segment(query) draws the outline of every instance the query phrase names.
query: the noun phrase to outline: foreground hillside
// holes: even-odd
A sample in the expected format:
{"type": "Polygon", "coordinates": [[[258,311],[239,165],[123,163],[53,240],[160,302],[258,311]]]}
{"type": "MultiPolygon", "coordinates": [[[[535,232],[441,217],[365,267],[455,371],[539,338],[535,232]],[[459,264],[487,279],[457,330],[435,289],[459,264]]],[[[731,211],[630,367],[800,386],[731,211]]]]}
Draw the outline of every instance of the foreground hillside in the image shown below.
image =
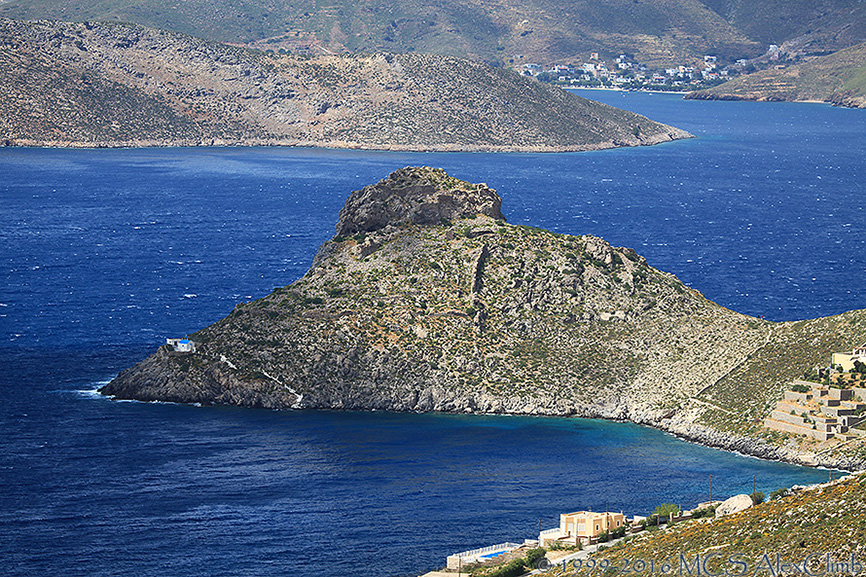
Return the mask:
{"type": "Polygon", "coordinates": [[[413,150],[501,150],[546,151],[584,150],[656,143],[689,136],[683,131],[546,86],[510,72],[451,57],[416,55],[386,55],[299,57],[275,56],[134,25],[44,22],[27,23],[0,18],[0,143],[15,145],[86,146],[236,144],[263,144],[413,150]]]}
{"type": "Polygon", "coordinates": [[[319,408],[569,415],[623,419],[655,426],[706,444],[774,458],[856,466],[866,461],[856,445],[818,455],[783,436],[766,434],[756,425],[790,381],[834,350],[866,335],[866,315],[861,311],[815,321],[775,324],[742,315],[714,304],[669,274],[653,269],[631,249],[615,248],[595,237],[561,235],[504,222],[495,190],[451,178],[438,169],[408,168],[351,195],[340,215],[336,236],[322,246],[304,278],[257,301],[238,305],[229,316],[191,336],[198,350],[190,355],[163,348],[107,385],[101,392],[121,398],[276,408],[319,408]]]}
{"type": "MultiPolygon", "coordinates": [[[[716,519],[706,518],[678,523],[667,529],[642,533],[593,555],[598,564],[604,559],[612,568],[605,574],[622,574],[621,569],[640,560],[646,562],[647,572],[651,560],[658,573],[662,573],[661,567],[666,564],[670,575],[684,575],[696,572],[695,559],[699,560],[698,574],[762,575],[857,575],[866,572],[866,478],[859,473],[838,481],[807,489],[800,489],[738,513],[716,519]]],[[[542,574],[550,577],[565,574],[587,574],[586,570],[576,572],[570,569],[565,573],[559,567],[542,574]]]]}
{"type": "Polygon", "coordinates": [[[781,69],[771,69],[740,77],[713,88],[688,94],[687,98],[696,99],[780,101],[821,101],[849,107],[866,108],[866,44],[859,45],[799,64],[791,65],[781,69]]]}

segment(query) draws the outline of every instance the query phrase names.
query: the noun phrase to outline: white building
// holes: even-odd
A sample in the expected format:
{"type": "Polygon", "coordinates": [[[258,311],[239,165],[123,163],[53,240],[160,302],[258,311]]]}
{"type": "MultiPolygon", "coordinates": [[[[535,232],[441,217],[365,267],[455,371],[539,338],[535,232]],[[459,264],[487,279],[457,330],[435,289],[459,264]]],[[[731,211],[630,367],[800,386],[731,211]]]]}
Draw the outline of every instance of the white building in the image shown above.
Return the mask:
{"type": "Polygon", "coordinates": [[[175,352],[186,353],[194,353],[196,349],[195,348],[195,344],[193,341],[186,339],[170,338],[166,340],[166,345],[173,348],[171,349],[175,352]]]}

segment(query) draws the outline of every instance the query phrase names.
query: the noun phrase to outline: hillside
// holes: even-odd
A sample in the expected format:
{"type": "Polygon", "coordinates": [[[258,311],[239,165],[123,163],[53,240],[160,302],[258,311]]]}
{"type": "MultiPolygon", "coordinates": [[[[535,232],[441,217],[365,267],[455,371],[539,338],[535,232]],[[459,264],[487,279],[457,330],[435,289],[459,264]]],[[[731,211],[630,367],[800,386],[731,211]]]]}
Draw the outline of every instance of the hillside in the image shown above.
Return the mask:
{"type": "MultiPolygon", "coordinates": [[[[609,567],[623,568],[629,559],[629,565],[641,559],[649,566],[651,559],[657,569],[668,563],[668,574],[679,575],[689,574],[686,566],[694,573],[696,555],[699,560],[699,574],[753,575],[757,574],[856,575],[866,572],[864,557],[866,553],[866,478],[860,473],[835,482],[797,490],[780,497],[729,516],[685,521],[663,530],[644,532],[593,555],[597,563],[606,560],[609,567]],[[851,565],[852,555],[860,567],[851,565]],[[781,570],[783,563],[789,564],[786,570],[781,570]]],[[[589,574],[587,570],[562,572],[560,567],[541,574],[550,577],[566,574],[589,574]]]]}
{"type": "Polygon", "coordinates": [[[325,52],[423,52],[456,56],[502,64],[564,61],[587,57],[591,51],[613,56],[623,52],[655,67],[680,62],[710,53],[719,55],[723,60],[759,56],[769,45],[795,41],[800,49],[809,53],[826,53],[866,41],[866,6],[856,0],[612,0],[532,0],[518,3],[510,0],[445,2],[410,0],[398,4],[369,0],[363,2],[303,0],[289,4],[270,0],[187,0],[180,2],[141,0],[133,3],[116,0],[11,0],[0,4],[0,16],[22,19],[95,20],[128,21],[217,40],[264,48],[325,52]]]}
{"type": "Polygon", "coordinates": [[[0,6],[0,16],[23,19],[44,18],[63,20],[112,20],[129,21],[216,40],[292,51],[312,49],[314,54],[329,52],[413,52],[451,55],[500,64],[568,60],[598,52],[614,56],[625,51],[644,63],[659,64],[716,53],[723,57],[756,56],[767,49],[729,24],[724,18],[697,0],[584,0],[515,2],[511,0],[444,2],[414,0],[398,3],[367,0],[362,2],[305,0],[289,3],[266,0],[187,0],[180,2],[141,0],[133,3],[114,0],[13,0],[0,6]]]}
{"type": "Polygon", "coordinates": [[[858,443],[822,454],[783,435],[766,433],[755,424],[793,379],[826,357],[827,351],[865,339],[866,311],[818,320],[776,324],[748,317],[716,305],[669,274],[654,269],[631,249],[616,248],[595,237],[563,235],[504,222],[497,193],[486,186],[459,181],[434,168],[407,168],[352,194],[340,214],[336,236],[321,247],[305,277],[259,300],[240,304],[224,319],[191,336],[198,350],[191,354],[173,352],[166,346],[107,385],[101,392],[121,398],[274,408],[312,408],[568,415],[624,419],[661,428],[702,443],[778,459],[857,466],[866,461],[858,443]]]}
{"type": "Polygon", "coordinates": [[[548,151],[583,150],[658,143],[690,135],[634,114],[588,100],[504,70],[457,58],[427,55],[357,55],[308,57],[271,55],[135,25],[43,22],[27,23],[0,18],[0,143],[19,145],[81,146],[234,144],[264,144],[408,150],[501,150],[548,151]]]}
{"type": "Polygon", "coordinates": [[[705,4],[714,10],[736,29],[765,46],[771,44],[783,45],[786,41],[796,45],[798,50],[807,53],[819,53],[839,50],[866,41],[866,5],[858,0],[701,0],[705,4]]]}
{"type": "Polygon", "coordinates": [[[406,150],[504,150],[547,151],[584,150],[650,144],[688,137],[687,133],[484,64],[449,57],[424,55],[275,56],[134,25],[43,22],[27,23],[0,18],[0,86],[5,97],[0,102],[0,143],[21,145],[82,146],[234,144],[265,144],[406,150]]]}
{"type": "Polygon", "coordinates": [[[832,54],[780,69],[771,69],[740,77],[713,88],[688,94],[687,98],[700,99],[779,101],[821,101],[845,106],[866,108],[866,42],[832,54]]]}

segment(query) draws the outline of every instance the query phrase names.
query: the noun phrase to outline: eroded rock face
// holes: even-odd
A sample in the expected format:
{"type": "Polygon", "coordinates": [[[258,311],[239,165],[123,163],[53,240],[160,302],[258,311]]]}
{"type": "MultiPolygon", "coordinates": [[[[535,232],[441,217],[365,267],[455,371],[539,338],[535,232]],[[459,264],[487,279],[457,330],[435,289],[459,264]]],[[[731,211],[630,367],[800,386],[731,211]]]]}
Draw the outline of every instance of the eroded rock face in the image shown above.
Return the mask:
{"type": "Polygon", "coordinates": [[[745,494],[741,494],[730,497],[717,507],[716,512],[716,517],[721,517],[740,512],[751,507],[753,504],[751,497],[745,494]]]}
{"type": "Polygon", "coordinates": [[[451,177],[444,170],[427,167],[407,167],[396,171],[377,183],[352,193],[339,213],[337,236],[348,236],[363,232],[371,232],[381,229],[390,224],[395,225],[406,223],[421,225],[439,224],[446,221],[483,215],[500,220],[505,220],[501,212],[501,197],[484,183],[474,184],[451,177]]]}

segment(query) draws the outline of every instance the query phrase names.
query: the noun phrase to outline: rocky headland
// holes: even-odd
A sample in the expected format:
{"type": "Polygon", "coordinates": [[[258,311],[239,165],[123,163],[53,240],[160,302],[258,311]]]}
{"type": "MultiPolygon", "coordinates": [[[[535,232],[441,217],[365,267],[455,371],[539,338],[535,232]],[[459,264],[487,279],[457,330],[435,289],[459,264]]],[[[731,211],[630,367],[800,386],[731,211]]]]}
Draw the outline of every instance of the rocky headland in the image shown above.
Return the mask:
{"type": "Polygon", "coordinates": [[[226,318],[192,335],[196,353],[178,353],[165,346],[116,378],[100,392],[117,398],[269,408],[341,409],[582,416],[624,420],[660,428],[696,442],[766,458],[859,468],[866,460],[857,443],[823,452],[786,435],[764,430],[759,423],[792,379],[866,332],[865,311],[794,323],[772,323],[737,313],[713,303],[672,275],[653,268],[632,249],[613,247],[597,237],[564,235],[505,222],[500,197],[492,188],[455,179],[440,169],[409,167],[351,194],[340,214],[335,237],[321,246],[303,278],[256,301],[239,304],[226,318]]]}
{"type": "Polygon", "coordinates": [[[399,150],[484,151],[577,151],[652,144],[690,137],[688,133],[606,105],[593,102],[512,72],[456,57],[408,54],[330,55],[313,57],[260,52],[132,24],[44,22],[25,22],[0,18],[0,145],[79,147],[236,145],[303,146],[399,150]]]}

